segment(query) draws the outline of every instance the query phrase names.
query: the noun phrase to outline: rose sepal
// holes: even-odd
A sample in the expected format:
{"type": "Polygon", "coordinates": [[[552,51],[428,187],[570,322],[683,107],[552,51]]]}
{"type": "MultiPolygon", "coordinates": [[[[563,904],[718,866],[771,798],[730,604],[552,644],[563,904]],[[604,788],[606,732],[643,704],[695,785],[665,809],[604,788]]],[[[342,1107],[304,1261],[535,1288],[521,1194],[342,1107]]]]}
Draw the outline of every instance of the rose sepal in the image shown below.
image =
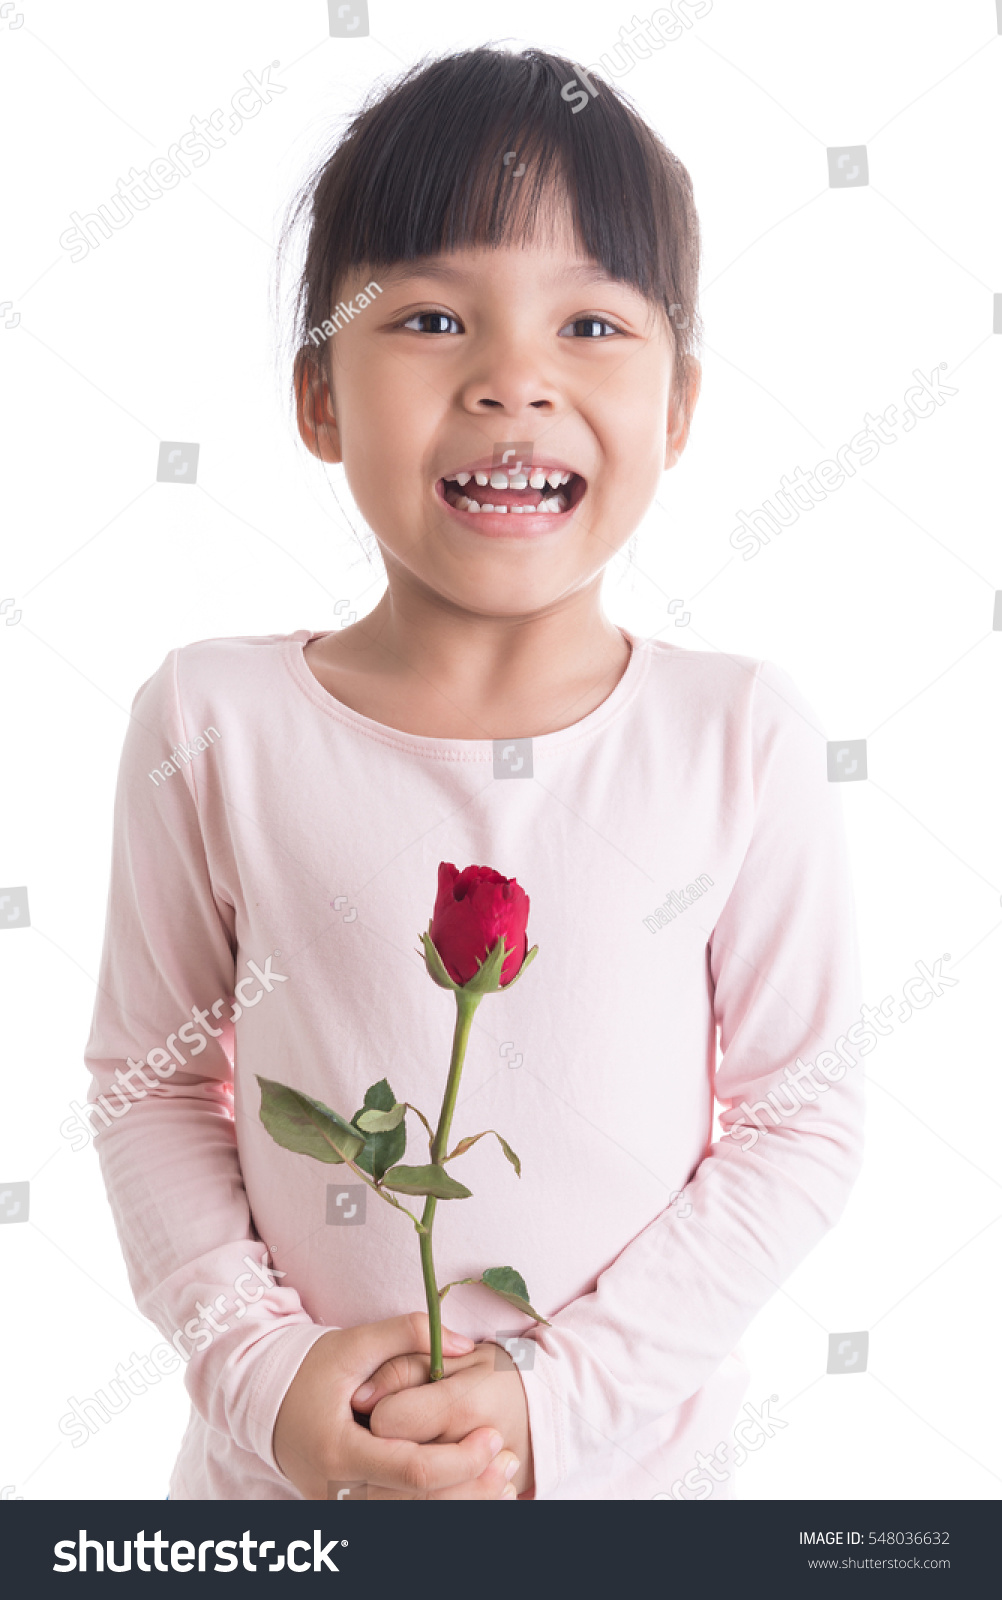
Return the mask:
{"type": "Polygon", "coordinates": [[[479,968],[476,974],[465,985],[461,986],[460,992],[481,995],[489,993],[508,992],[518,980],[538,951],[538,946],[534,946],[526,955],[514,977],[503,986],[500,982],[503,966],[509,952],[506,948],[506,939],[503,935],[490,952],[486,960],[479,968]]]}
{"type": "Polygon", "coordinates": [[[501,936],[483,962],[478,964],[478,971],[460,989],[462,993],[478,996],[496,992],[501,988],[500,980],[504,963],[509,953],[505,936],[501,936]]]}
{"type": "Polygon", "coordinates": [[[509,991],[521,977],[537,954],[539,949],[539,945],[535,945],[528,950],[524,959],[518,971],[509,983],[504,986],[504,992],[509,991]]]}
{"type": "Polygon", "coordinates": [[[431,923],[429,923],[429,931],[420,935],[426,967],[430,975],[439,986],[455,992],[481,996],[488,993],[495,993],[509,990],[519,979],[538,952],[538,945],[534,945],[526,954],[517,973],[508,983],[502,986],[500,980],[503,967],[509,953],[506,937],[502,936],[492,949],[483,963],[479,964],[477,973],[463,985],[457,984],[451,977],[430,935],[431,923]]]}
{"type": "Polygon", "coordinates": [[[461,987],[452,979],[445,966],[439,953],[430,936],[431,922],[429,922],[429,931],[420,935],[425,963],[428,973],[439,986],[457,992],[461,987]]]}

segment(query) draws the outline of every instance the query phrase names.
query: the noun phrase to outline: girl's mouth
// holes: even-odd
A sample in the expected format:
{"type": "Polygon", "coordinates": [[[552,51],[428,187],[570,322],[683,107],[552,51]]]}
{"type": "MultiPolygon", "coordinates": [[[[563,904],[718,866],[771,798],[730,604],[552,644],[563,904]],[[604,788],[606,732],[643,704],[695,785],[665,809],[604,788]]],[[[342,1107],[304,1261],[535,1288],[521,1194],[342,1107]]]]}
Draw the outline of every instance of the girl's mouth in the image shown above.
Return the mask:
{"type": "Polygon", "coordinates": [[[526,467],[517,471],[491,467],[480,470],[463,470],[452,476],[439,479],[436,486],[438,495],[455,512],[484,533],[522,535],[545,532],[562,525],[568,513],[574,510],[586,491],[585,479],[568,468],[547,464],[526,467]]]}

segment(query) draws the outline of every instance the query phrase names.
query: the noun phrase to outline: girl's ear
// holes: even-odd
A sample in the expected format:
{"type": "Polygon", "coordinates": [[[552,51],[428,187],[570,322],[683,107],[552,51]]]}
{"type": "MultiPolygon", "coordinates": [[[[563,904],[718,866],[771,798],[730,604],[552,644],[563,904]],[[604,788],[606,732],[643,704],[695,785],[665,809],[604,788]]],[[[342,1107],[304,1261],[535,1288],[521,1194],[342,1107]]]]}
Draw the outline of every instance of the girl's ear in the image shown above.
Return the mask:
{"type": "Polygon", "coordinates": [[[303,441],[312,454],[327,463],[341,463],[342,455],[330,384],[315,350],[301,349],[296,358],[294,372],[298,429],[303,441]]]}
{"type": "Polygon", "coordinates": [[[694,357],[685,356],[685,379],[677,384],[673,373],[669,405],[665,463],[666,470],[675,465],[686,445],[694,409],[698,399],[701,385],[701,365],[694,357]]]}

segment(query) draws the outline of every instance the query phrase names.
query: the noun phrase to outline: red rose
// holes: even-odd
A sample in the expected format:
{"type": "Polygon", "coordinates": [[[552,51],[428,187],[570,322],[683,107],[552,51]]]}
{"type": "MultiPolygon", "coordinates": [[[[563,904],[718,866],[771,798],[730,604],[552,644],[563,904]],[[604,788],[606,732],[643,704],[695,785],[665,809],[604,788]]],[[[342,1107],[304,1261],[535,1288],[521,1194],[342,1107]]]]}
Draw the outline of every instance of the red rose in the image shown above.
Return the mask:
{"type": "Polygon", "coordinates": [[[528,946],[526,931],[529,911],[529,897],[516,882],[487,867],[472,865],[459,872],[454,864],[442,862],[439,867],[438,890],[429,934],[450,977],[457,983],[464,984],[474,977],[478,968],[501,938],[505,937],[508,952],[501,971],[500,986],[504,987],[516,977],[525,959],[528,946]]]}

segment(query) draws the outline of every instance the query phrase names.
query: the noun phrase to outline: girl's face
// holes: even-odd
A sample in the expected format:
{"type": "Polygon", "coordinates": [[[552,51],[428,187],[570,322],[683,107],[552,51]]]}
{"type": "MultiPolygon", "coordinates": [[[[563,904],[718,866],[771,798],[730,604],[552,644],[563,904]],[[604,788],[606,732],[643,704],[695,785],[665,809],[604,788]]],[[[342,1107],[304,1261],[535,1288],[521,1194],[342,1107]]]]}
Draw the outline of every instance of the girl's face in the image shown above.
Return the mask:
{"type": "Polygon", "coordinates": [[[580,253],[565,210],[548,232],[511,248],[463,249],[362,274],[341,293],[349,305],[373,278],[382,289],[331,337],[333,390],[321,378],[299,389],[299,427],[306,444],[325,461],[343,461],[353,496],[380,543],[391,585],[414,586],[479,615],[513,616],[548,610],[589,584],[634,531],[657,491],[661,472],[674,464],[684,446],[699,384],[699,365],[691,361],[686,395],[672,387],[673,339],[664,319],[641,294],[580,253]]]}

